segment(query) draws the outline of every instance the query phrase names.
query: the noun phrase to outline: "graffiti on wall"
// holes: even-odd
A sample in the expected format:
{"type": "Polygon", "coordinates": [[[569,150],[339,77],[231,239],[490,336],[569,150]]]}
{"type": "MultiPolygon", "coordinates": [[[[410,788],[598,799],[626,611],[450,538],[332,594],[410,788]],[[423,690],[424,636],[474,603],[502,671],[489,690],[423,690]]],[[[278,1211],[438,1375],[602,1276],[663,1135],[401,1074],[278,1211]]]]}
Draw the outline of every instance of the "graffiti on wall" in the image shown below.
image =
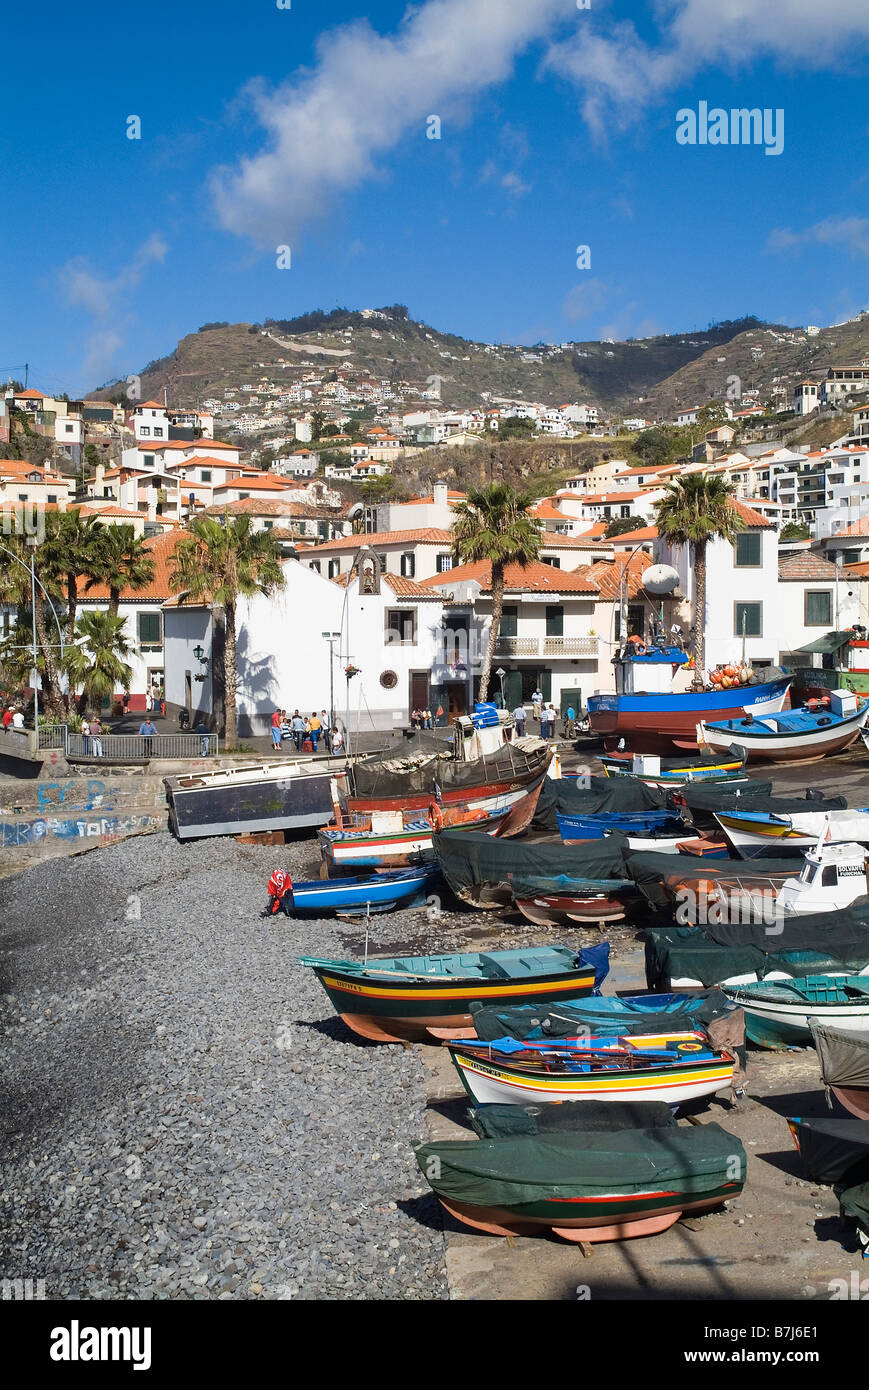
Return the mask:
{"type": "Polygon", "coordinates": [[[0,822],[0,848],[33,846],[48,839],[57,839],[69,841],[91,839],[103,841],[138,832],[160,828],[163,823],[157,815],[144,815],[102,817],[93,819],[49,817],[23,821],[0,822]]]}

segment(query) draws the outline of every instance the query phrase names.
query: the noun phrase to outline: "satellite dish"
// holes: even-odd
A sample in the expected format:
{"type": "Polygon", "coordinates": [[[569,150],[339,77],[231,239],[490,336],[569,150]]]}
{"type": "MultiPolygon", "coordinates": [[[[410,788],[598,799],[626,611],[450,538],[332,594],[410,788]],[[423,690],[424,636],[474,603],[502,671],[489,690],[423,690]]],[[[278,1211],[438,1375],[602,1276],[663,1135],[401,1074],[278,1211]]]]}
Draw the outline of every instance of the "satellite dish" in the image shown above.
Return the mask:
{"type": "Polygon", "coordinates": [[[642,585],[649,592],[656,595],[665,595],[673,592],[679,584],[679,574],[672,566],[661,564],[655,564],[642,573],[642,585]]]}

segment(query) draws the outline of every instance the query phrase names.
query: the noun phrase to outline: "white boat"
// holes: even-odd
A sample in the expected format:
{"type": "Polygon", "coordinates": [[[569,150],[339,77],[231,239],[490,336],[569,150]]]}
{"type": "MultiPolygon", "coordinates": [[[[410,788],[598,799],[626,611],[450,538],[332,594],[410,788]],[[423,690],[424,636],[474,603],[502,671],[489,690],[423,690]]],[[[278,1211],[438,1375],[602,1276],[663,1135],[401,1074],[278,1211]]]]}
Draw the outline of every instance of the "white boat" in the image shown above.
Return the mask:
{"type": "Polygon", "coordinates": [[[723,993],[746,1011],[746,1036],[759,1045],[770,1047],[807,1043],[810,1039],[810,1024],[827,1025],[846,1031],[864,1032],[869,1026],[869,982],[855,975],[818,974],[776,982],[767,979],[739,988],[722,986],[723,993]]]}
{"type": "Polygon", "coordinates": [[[869,703],[849,691],[833,691],[830,709],[812,710],[807,707],[756,716],[749,712],[740,717],[718,722],[701,721],[698,725],[698,744],[719,754],[730,753],[737,754],[749,762],[759,760],[778,762],[809,761],[842,751],[856,740],[869,716],[869,703]]]}
{"type": "Polygon", "coordinates": [[[740,856],[746,859],[769,853],[779,854],[790,851],[805,853],[814,847],[823,836],[825,843],[869,843],[869,808],[797,812],[779,816],[770,812],[744,809],[715,813],[716,821],[740,856]]]}
{"type": "Polygon", "coordinates": [[[776,894],[775,905],[783,914],[790,915],[837,911],[849,906],[853,901],[869,892],[869,859],[866,847],[853,841],[840,844],[819,844],[805,855],[802,869],[798,876],[786,879],[776,894]]]}

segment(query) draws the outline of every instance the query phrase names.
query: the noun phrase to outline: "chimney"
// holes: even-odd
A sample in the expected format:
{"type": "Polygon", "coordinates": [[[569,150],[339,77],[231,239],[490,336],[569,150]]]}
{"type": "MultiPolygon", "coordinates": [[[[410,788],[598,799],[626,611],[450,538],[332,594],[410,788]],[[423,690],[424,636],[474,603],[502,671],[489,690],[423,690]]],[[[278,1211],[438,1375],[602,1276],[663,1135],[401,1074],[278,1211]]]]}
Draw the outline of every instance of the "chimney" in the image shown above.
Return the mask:
{"type": "Polygon", "coordinates": [[[94,494],[97,498],[103,496],[104,488],[105,467],[102,463],[98,463],[95,468],[94,489],[94,494]]]}
{"type": "Polygon", "coordinates": [[[439,481],[434,484],[433,493],[433,499],[435,504],[444,508],[448,507],[448,487],[446,482],[439,481]]]}

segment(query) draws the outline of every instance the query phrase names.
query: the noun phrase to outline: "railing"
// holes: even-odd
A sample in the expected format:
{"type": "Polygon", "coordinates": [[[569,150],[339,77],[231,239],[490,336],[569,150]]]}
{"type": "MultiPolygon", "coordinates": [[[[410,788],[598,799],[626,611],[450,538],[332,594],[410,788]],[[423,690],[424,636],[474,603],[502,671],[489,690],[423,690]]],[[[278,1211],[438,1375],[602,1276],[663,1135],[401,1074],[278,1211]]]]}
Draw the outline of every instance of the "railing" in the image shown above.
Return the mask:
{"type": "Polygon", "coordinates": [[[67,749],[68,730],[67,724],[48,724],[40,722],[38,730],[38,749],[67,749]]]}
{"type": "Polygon", "coordinates": [[[185,759],[217,756],[219,749],[218,734],[210,733],[188,733],[147,735],[129,734],[117,735],[107,734],[97,737],[69,733],[67,753],[69,757],[109,761],[144,760],[160,758],[169,759],[185,759]]]}
{"type": "Polygon", "coordinates": [[[539,642],[537,638],[531,637],[519,637],[499,636],[496,642],[496,655],[515,656],[537,656],[539,651],[539,642]]]}
{"type": "Polygon", "coordinates": [[[596,656],[598,652],[598,636],[585,636],[583,637],[545,637],[544,642],[544,656],[556,657],[561,656],[596,656]]]}
{"type": "Polygon", "coordinates": [[[499,637],[496,643],[495,652],[496,656],[516,657],[571,657],[584,656],[595,657],[598,653],[599,639],[595,636],[566,637],[560,636],[540,638],[534,637],[499,637]]]}

